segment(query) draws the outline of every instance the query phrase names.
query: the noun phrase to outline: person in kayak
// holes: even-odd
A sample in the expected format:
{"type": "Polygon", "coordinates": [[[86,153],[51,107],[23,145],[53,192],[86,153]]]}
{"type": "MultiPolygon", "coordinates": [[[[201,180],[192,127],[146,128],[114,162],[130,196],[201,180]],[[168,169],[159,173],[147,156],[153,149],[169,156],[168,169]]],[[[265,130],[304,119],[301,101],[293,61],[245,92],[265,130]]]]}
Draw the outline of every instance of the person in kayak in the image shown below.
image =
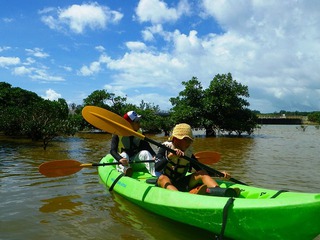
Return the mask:
{"type": "MultiPolygon", "coordinates": [[[[218,183],[213,179],[210,176],[206,171],[202,169],[196,164],[195,164],[181,157],[186,156],[193,158],[197,161],[192,152],[193,134],[190,125],[184,123],[175,125],[172,134],[169,139],[170,140],[163,143],[163,144],[168,147],[175,150],[175,154],[170,152],[163,148],[160,148],[156,156],[155,171],[163,173],[158,177],[157,185],[170,190],[188,191],[192,193],[206,195],[209,189],[215,188],[219,187],[218,183]],[[197,170],[191,174],[186,175],[189,170],[191,172],[192,168],[197,170]]],[[[229,174],[224,172],[226,178],[230,178],[229,174]]]]}
{"type": "MultiPolygon", "coordinates": [[[[127,176],[132,176],[133,171],[142,169],[147,168],[150,173],[155,176],[155,166],[153,162],[143,163],[136,163],[143,160],[150,160],[155,159],[156,154],[147,141],[138,138],[133,136],[123,136],[113,135],[111,141],[111,146],[110,153],[114,158],[115,160],[121,164],[117,165],[117,170],[124,173],[127,176]],[[135,162],[132,169],[130,162],[135,162]]],[[[140,123],[141,115],[139,115],[134,111],[130,111],[125,113],[123,117],[125,119],[131,124],[133,130],[140,131],[140,123]]]]}

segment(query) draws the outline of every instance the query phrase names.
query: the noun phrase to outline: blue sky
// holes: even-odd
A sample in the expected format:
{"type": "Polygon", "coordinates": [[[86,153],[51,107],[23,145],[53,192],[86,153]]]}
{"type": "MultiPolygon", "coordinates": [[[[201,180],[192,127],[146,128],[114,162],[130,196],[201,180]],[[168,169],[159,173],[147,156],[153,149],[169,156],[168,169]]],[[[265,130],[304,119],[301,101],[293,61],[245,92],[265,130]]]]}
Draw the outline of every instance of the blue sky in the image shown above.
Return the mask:
{"type": "Polygon", "coordinates": [[[127,96],[128,102],[139,105],[141,100],[160,106],[161,110],[171,109],[170,97],[176,97],[183,88],[181,82],[190,80],[195,75],[205,89],[216,74],[232,73],[234,79],[248,87],[250,95],[250,108],[265,113],[283,110],[292,111],[320,111],[320,1],[314,0],[192,0],[169,1],[157,0],[124,1],[116,0],[83,1],[55,0],[2,0],[1,4],[0,19],[0,81],[8,82],[14,87],[19,87],[32,91],[45,98],[51,99],[64,98],[69,103],[82,104],[83,99],[96,90],[104,89],[119,96],[127,96]]]}

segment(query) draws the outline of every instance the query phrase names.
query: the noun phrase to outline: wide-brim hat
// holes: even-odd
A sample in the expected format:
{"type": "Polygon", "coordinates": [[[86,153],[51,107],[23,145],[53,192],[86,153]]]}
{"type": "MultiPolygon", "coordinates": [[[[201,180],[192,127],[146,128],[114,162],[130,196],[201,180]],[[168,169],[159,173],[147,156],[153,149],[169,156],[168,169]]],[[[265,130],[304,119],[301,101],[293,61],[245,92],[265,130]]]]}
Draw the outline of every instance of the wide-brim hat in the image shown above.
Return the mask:
{"type": "Polygon", "coordinates": [[[180,123],[182,124],[177,124],[174,128],[172,134],[170,138],[172,140],[173,136],[174,137],[181,140],[185,138],[188,138],[192,140],[193,142],[193,135],[192,130],[190,125],[185,123],[180,123]]]}

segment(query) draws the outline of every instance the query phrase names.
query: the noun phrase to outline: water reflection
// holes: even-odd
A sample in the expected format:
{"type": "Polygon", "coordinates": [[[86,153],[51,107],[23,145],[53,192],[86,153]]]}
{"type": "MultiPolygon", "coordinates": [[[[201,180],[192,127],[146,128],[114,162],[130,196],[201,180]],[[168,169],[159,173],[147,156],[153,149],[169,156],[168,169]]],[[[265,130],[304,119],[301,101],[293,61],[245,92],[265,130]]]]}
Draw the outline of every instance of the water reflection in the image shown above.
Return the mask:
{"type": "MultiPolygon", "coordinates": [[[[120,232],[118,237],[122,239],[166,239],[169,235],[171,240],[190,239],[213,239],[213,234],[207,231],[197,229],[197,228],[176,222],[172,220],[156,215],[147,211],[128,201],[120,196],[116,194],[112,194],[112,198],[115,203],[114,207],[110,207],[110,215],[124,226],[125,226],[125,232],[120,232]],[[186,233],[186,228],[189,230],[186,233]]],[[[112,239],[118,239],[117,237],[112,239]]]]}
{"type": "Polygon", "coordinates": [[[76,207],[83,205],[81,204],[83,203],[74,201],[74,199],[78,199],[81,197],[76,195],[75,195],[72,195],[68,196],[63,196],[55,197],[50,199],[40,200],[45,203],[44,205],[39,208],[39,212],[40,211],[44,213],[48,213],[62,211],[64,212],[64,215],[81,215],[82,213],[83,212],[76,207]]]}

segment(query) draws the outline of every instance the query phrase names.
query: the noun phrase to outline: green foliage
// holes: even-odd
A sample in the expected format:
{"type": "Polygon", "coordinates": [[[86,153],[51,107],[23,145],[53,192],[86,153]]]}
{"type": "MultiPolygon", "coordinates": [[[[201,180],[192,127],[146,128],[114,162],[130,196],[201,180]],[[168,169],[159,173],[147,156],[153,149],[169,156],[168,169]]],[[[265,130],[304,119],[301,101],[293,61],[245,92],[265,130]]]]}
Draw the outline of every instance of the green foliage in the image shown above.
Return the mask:
{"type": "Polygon", "coordinates": [[[316,123],[320,124],[320,112],[314,112],[307,115],[308,116],[308,120],[312,122],[316,122],[316,123]]]}
{"type": "Polygon", "coordinates": [[[138,114],[142,115],[141,126],[141,127],[145,133],[157,133],[161,132],[161,118],[159,115],[160,108],[156,104],[156,107],[154,104],[146,103],[142,100],[140,104],[139,108],[135,109],[135,110],[138,114]]]}
{"type": "Polygon", "coordinates": [[[95,91],[91,93],[88,97],[83,100],[84,104],[84,106],[95,106],[103,108],[110,110],[110,106],[106,103],[112,98],[112,95],[105,90],[95,90],[95,91]]]}
{"type": "Polygon", "coordinates": [[[115,96],[115,94],[113,93],[108,93],[107,90],[95,90],[95,91],[88,96],[88,97],[83,100],[84,106],[95,106],[110,110],[121,115],[121,114],[126,106],[126,102],[127,98],[125,97],[115,96]]]}
{"type": "Polygon", "coordinates": [[[216,75],[210,83],[209,87],[207,89],[203,89],[198,79],[194,77],[187,82],[182,83],[185,87],[185,89],[179,93],[178,97],[169,99],[173,105],[172,112],[172,117],[175,122],[184,122],[188,123],[195,128],[203,127],[206,129],[207,135],[215,134],[217,130],[228,132],[230,135],[233,131],[239,135],[244,132],[251,134],[256,126],[257,124],[257,117],[255,113],[247,108],[249,104],[245,98],[249,97],[248,87],[241,84],[234,80],[229,72],[228,74],[216,75]]]}
{"type": "Polygon", "coordinates": [[[215,128],[230,133],[235,132],[239,135],[243,132],[248,132],[246,133],[251,134],[256,124],[255,119],[255,115],[252,111],[248,109],[249,103],[245,98],[249,97],[248,87],[243,85],[239,83],[235,80],[233,80],[232,76],[229,72],[228,74],[216,75],[211,82],[208,89],[206,89],[205,94],[206,103],[205,108],[206,110],[205,117],[213,122],[215,128]]]}
{"type": "Polygon", "coordinates": [[[0,93],[1,104],[0,105],[0,131],[3,131],[6,135],[13,136],[22,136],[30,138],[34,141],[42,140],[44,149],[45,149],[50,141],[55,137],[66,134],[67,135],[72,135],[78,130],[76,124],[78,123],[69,117],[68,105],[64,99],[59,99],[56,101],[45,100],[35,94],[35,93],[24,90],[20,88],[12,88],[11,85],[4,83],[0,83],[1,88],[0,93]]]}
{"type": "Polygon", "coordinates": [[[201,117],[203,113],[203,109],[205,101],[204,96],[204,92],[201,84],[196,77],[194,77],[187,82],[181,82],[186,88],[178,94],[180,95],[174,98],[170,98],[170,101],[173,106],[171,110],[171,116],[173,121],[177,123],[182,122],[190,124],[193,127],[199,127],[203,126],[203,118],[201,117]]]}

